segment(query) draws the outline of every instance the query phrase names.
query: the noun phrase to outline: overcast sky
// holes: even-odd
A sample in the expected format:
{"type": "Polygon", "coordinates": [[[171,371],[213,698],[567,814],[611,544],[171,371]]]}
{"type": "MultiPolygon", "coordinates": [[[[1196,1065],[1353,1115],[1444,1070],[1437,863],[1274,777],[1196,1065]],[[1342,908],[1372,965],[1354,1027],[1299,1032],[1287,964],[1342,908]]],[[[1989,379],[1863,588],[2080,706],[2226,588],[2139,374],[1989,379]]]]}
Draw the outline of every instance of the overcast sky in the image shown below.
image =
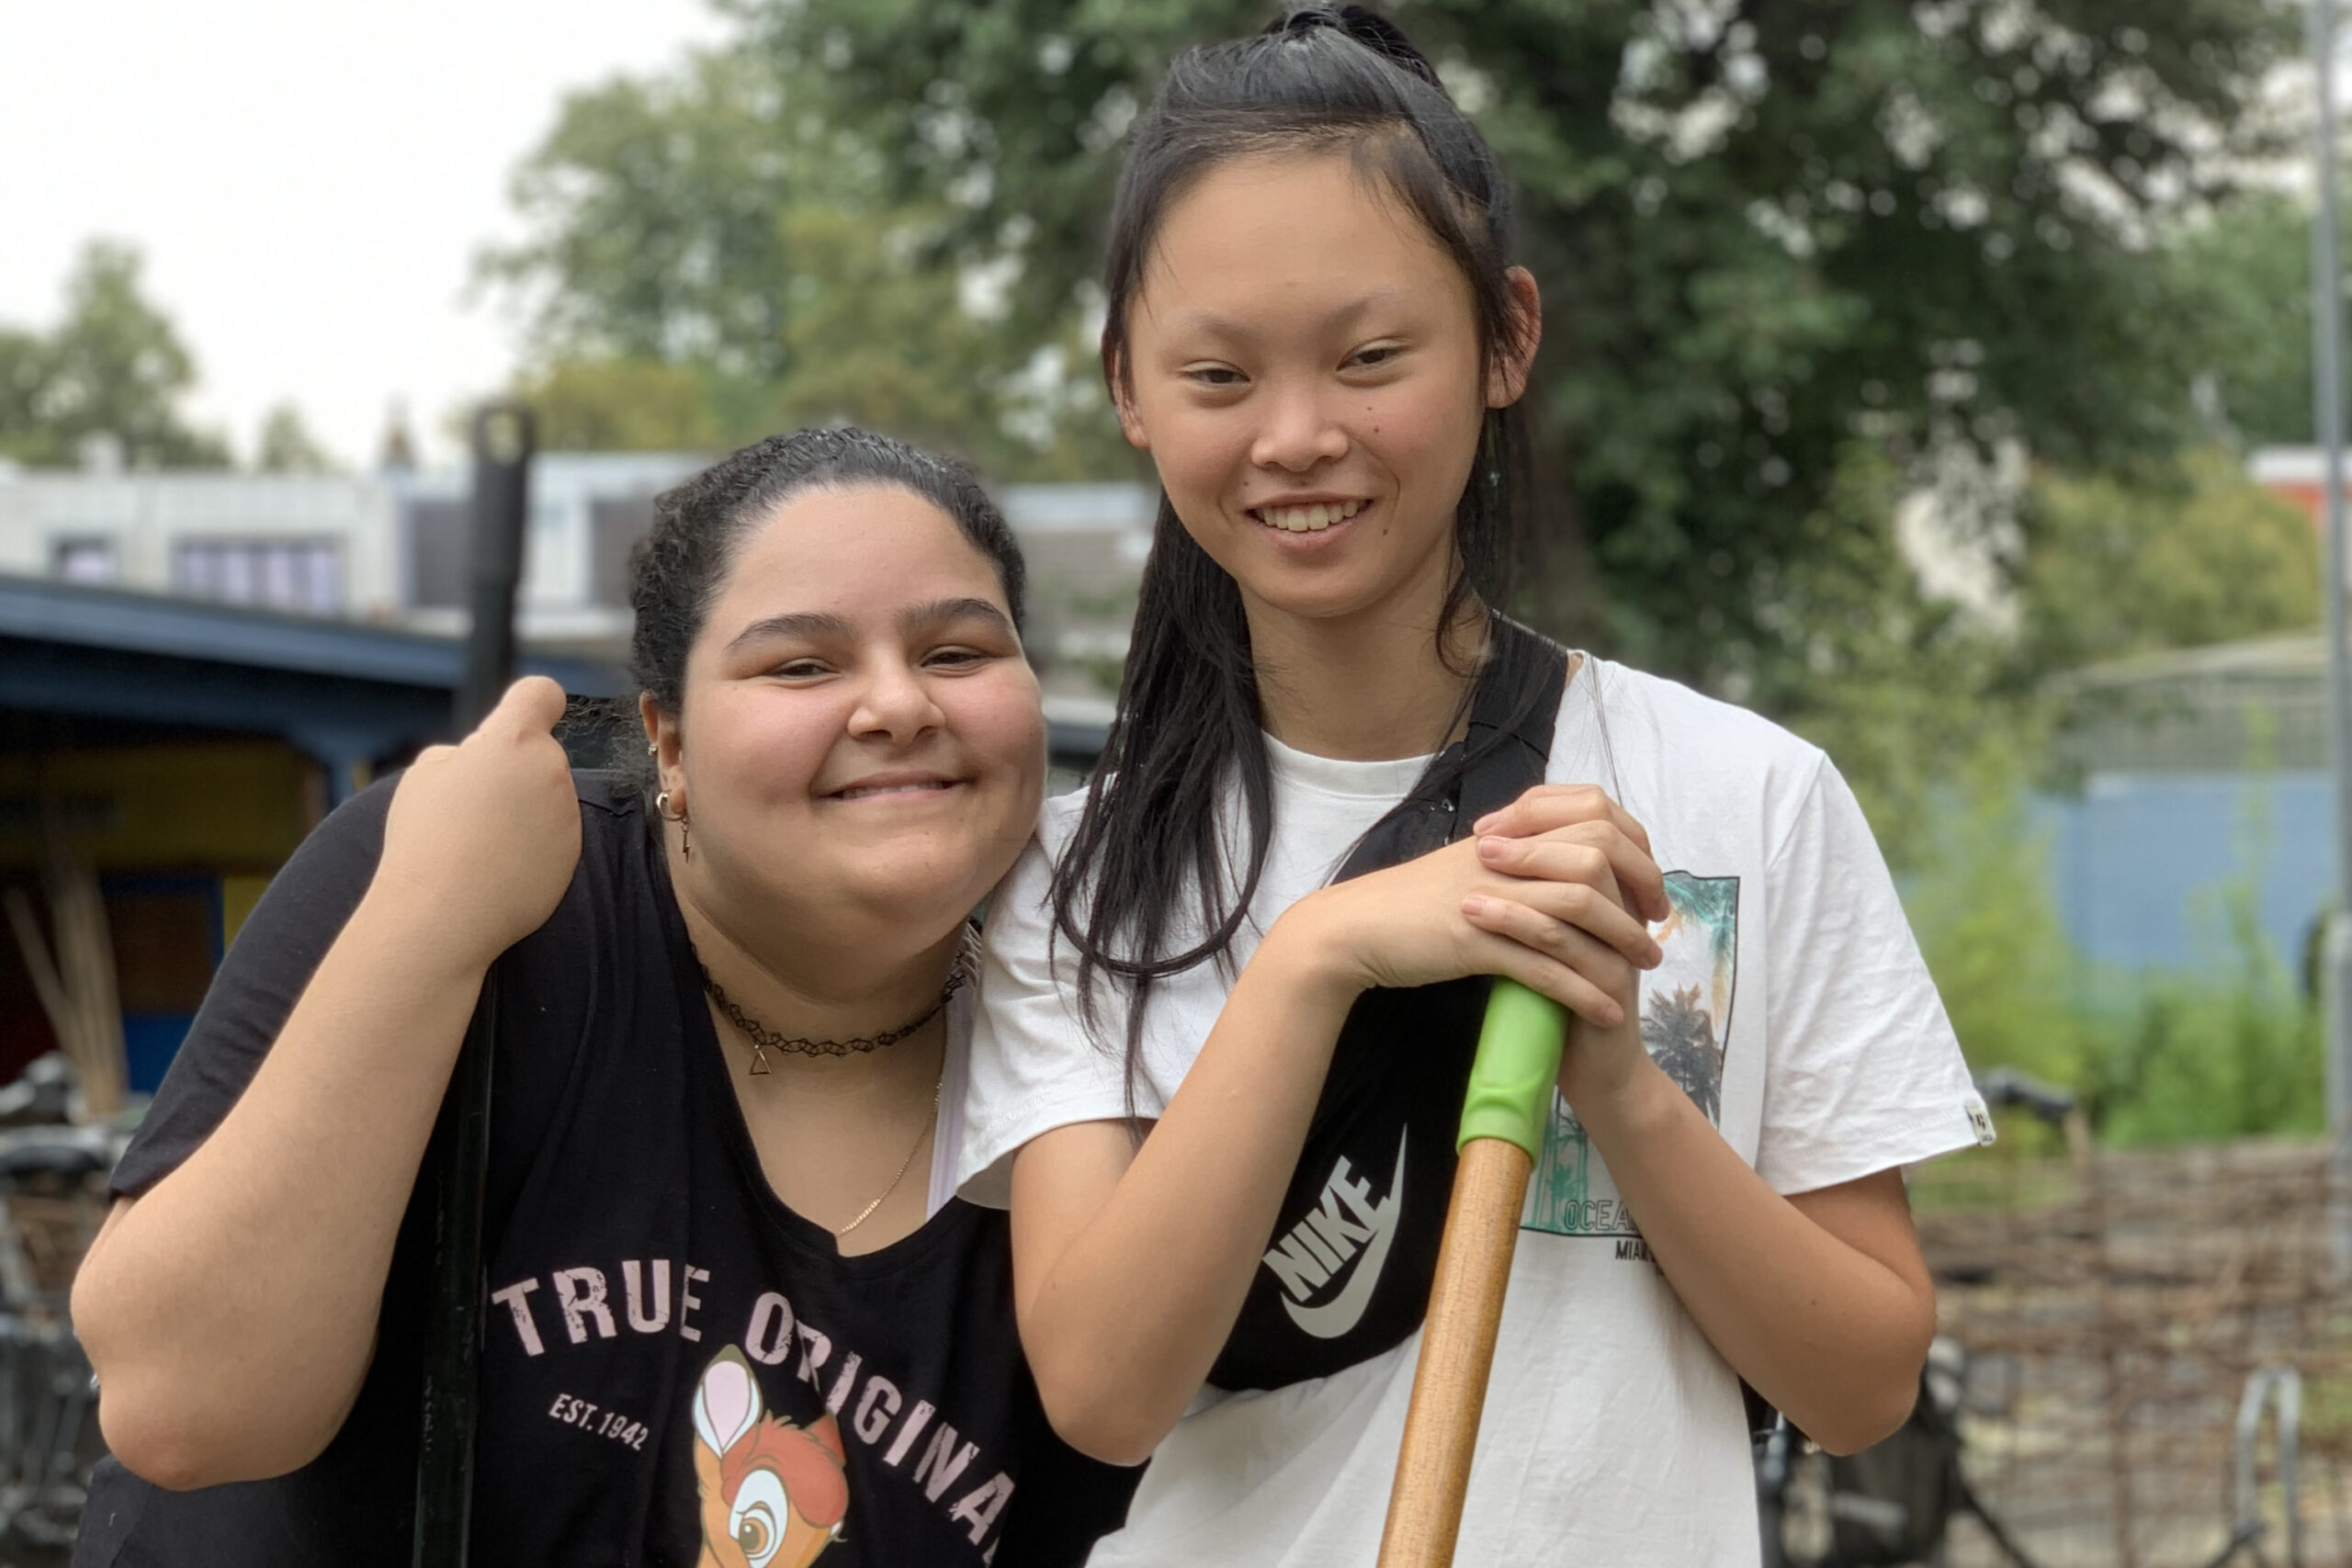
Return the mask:
{"type": "Polygon", "coordinates": [[[472,254],[485,242],[516,232],[505,192],[510,171],[549,129],[565,90],[659,67],[724,31],[700,0],[0,0],[0,322],[45,328],[59,315],[62,286],[83,243],[96,234],[132,242],[146,256],[148,292],[177,323],[201,370],[192,412],[249,457],[265,411],[291,400],[345,461],[371,462],[394,400],[403,401],[430,454],[448,456],[440,430],[447,409],[502,382],[514,359],[514,335],[495,299],[467,299],[472,254]]]}

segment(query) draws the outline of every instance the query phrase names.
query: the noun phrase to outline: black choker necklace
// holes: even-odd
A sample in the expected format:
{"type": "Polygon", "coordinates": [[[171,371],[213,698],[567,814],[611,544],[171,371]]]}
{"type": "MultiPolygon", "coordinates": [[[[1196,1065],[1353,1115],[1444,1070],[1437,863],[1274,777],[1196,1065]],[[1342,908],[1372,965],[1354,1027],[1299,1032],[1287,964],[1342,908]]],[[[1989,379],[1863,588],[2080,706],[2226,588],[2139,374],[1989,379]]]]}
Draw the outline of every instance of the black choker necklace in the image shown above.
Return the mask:
{"type": "Polygon", "coordinates": [[[957,989],[967,983],[971,970],[974,942],[967,933],[966,943],[936,1000],[920,1016],[905,1025],[876,1035],[845,1040],[812,1039],[785,1035],[752,1017],[724,991],[697,960],[705,989],[724,1016],[754,1044],[753,1059],[747,1072],[753,1077],[771,1073],[765,1052],[771,1049],[788,1055],[836,1057],[869,1053],[893,1045],[919,1032],[939,1015],[957,989]]]}

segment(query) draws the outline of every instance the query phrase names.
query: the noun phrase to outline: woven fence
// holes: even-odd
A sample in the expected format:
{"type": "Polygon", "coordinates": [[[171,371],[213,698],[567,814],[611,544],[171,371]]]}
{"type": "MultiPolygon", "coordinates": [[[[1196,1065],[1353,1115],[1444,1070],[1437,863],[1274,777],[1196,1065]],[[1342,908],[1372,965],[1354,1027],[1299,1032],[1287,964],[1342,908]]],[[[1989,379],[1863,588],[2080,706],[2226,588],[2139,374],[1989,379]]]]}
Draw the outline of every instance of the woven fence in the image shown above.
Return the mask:
{"type": "MultiPolygon", "coordinates": [[[[2192,1568],[2216,1561],[2244,1510],[2234,1475],[2239,1407],[2250,1379],[2267,1368],[2293,1368],[2301,1382],[2300,1559],[2311,1568],[2352,1568],[2352,1300],[2335,1273],[2327,1233],[2328,1161],[2317,1144],[2252,1143],[2222,1147],[2019,1158],[1997,1147],[1937,1164],[1917,1173],[1912,1187],[1923,1246],[1938,1279],[1940,1323],[1970,1353],[1962,1418],[1968,1475],[1982,1500],[2042,1568],[2192,1568]]],[[[2286,1563],[2289,1523],[2270,1415],[2260,1425],[2254,1496],[2265,1531],[2234,1562],[2286,1563]]],[[[1953,1530],[1952,1568],[2005,1562],[1982,1531],[1964,1520],[1953,1530]]]]}

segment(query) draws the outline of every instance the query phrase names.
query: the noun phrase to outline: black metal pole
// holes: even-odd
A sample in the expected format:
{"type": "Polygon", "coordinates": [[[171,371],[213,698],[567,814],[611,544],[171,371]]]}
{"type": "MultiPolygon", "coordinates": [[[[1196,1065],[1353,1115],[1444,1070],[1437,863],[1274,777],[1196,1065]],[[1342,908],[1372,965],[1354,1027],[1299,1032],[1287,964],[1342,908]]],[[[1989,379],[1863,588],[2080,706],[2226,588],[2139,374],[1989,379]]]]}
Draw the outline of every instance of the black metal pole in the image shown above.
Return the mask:
{"type": "MultiPolygon", "coordinates": [[[[424,1372],[413,1568],[464,1568],[468,1559],[479,1352],[484,1295],[481,1215],[489,1139],[497,975],[494,966],[486,979],[445,1100],[428,1162],[435,1183],[435,1295],[424,1337],[424,1372]]],[[[527,409],[494,402],[478,412],[472,423],[470,630],[452,719],[459,736],[470,732],[512,682],[514,661],[514,604],[521,573],[534,426],[527,409]]]]}

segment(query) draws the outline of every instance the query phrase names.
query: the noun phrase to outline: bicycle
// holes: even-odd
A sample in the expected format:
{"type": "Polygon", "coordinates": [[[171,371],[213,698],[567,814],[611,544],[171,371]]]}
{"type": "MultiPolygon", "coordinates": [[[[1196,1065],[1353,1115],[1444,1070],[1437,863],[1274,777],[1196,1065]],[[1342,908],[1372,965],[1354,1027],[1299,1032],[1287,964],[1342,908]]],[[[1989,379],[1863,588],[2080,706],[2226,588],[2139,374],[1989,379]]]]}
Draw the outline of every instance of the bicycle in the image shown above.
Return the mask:
{"type": "Polygon", "coordinates": [[[64,1121],[74,1098],[71,1070],[54,1056],[40,1058],[17,1080],[0,1089],[0,1563],[9,1568],[44,1568],[67,1562],[81,1516],[91,1470],[105,1452],[95,1418],[96,1382],[69,1322],[68,1299],[74,1269],[105,1211],[102,1179],[121,1152],[125,1133],[111,1125],[71,1125],[64,1121]]]}

